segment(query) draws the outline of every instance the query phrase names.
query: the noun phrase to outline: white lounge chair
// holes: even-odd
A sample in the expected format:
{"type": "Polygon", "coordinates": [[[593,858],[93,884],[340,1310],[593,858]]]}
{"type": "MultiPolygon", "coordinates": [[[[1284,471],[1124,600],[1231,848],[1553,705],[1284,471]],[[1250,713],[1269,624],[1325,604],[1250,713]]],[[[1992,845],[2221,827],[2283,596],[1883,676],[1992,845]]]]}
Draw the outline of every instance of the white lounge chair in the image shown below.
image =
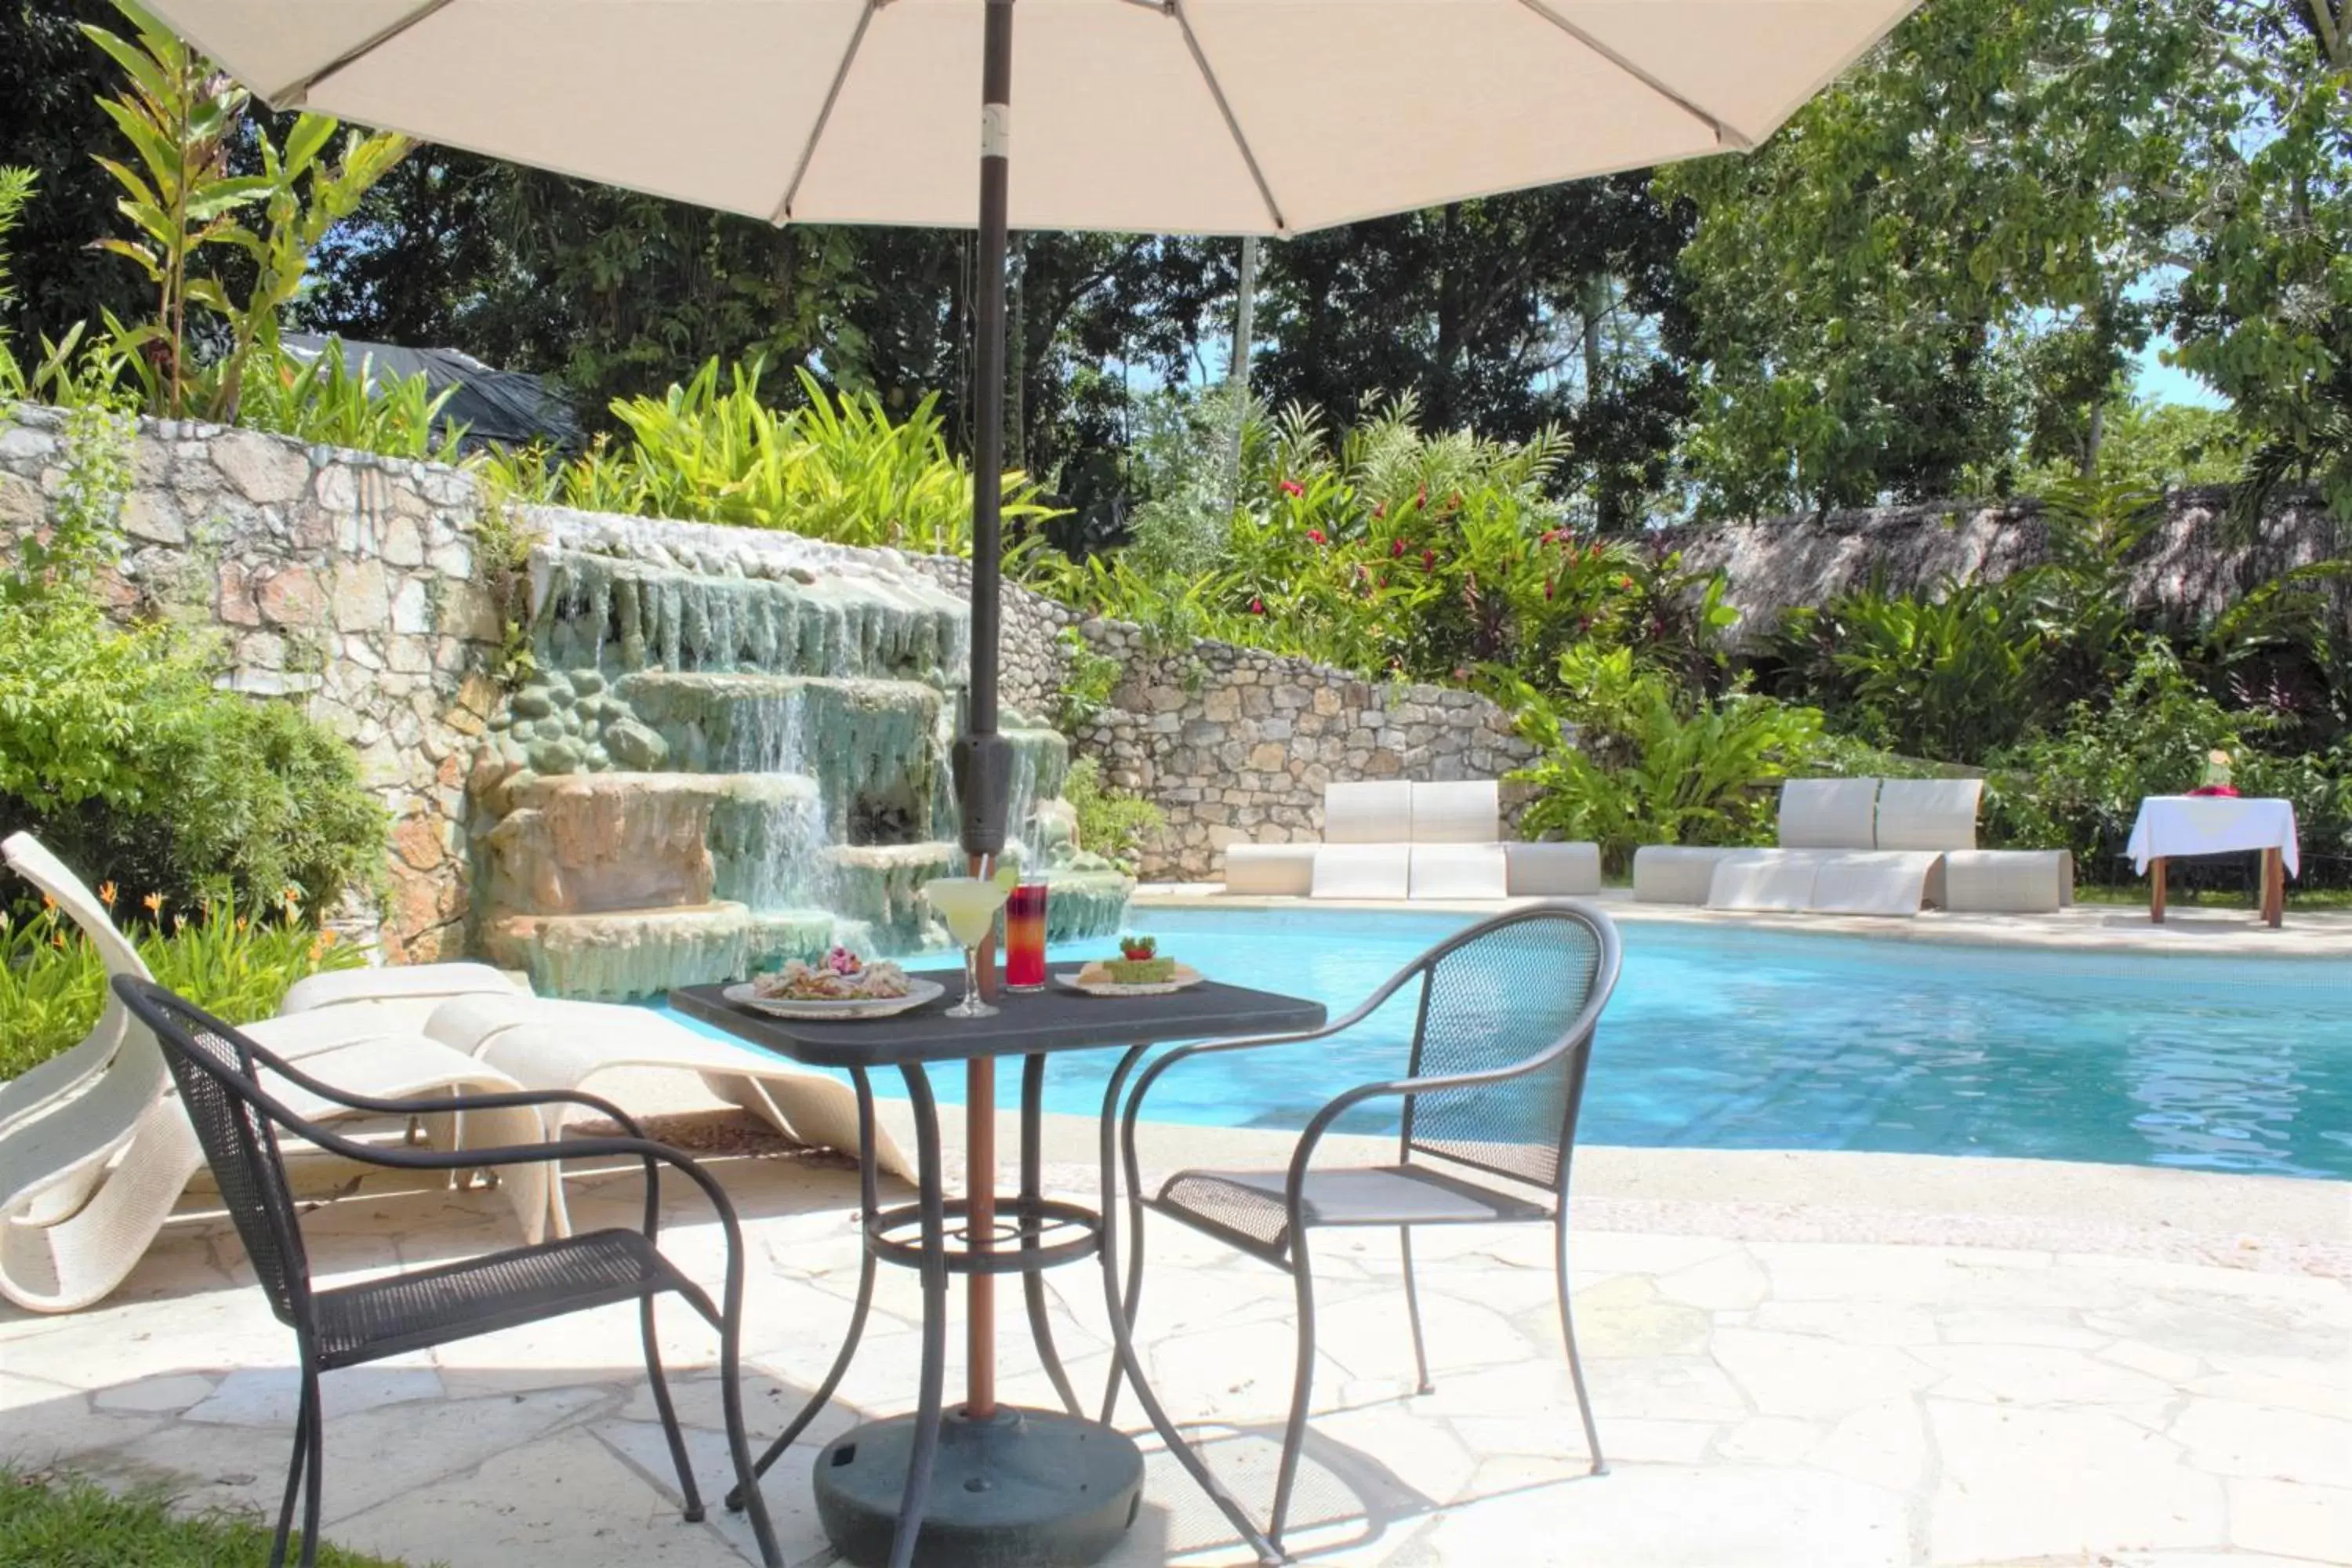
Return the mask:
{"type": "MultiPolygon", "coordinates": [[[[717,1098],[757,1114],[794,1142],[855,1154],[859,1148],[856,1100],[850,1087],[835,1079],[793,1068],[750,1047],[704,1035],[643,1007],[532,997],[474,995],[447,1001],[427,1021],[425,1033],[443,1047],[463,1052],[533,1089],[578,1089],[608,1070],[649,1068],[695,1072],[717,1098]]],[[[912,1184],[916,1170],[884,1128],[876,1127],[878,1167],[912,1184]]],[[[551,1222],[558,1234],[570,1234],[558,1167],[551,1161],[547,1197],[551,1222]]],[[[575,1107],[555,1107],[546,1110],[546,1136],[561,1137],[563,1123],[591,1113],[575,1107]]]]}
{"type": "MultiPolygon", "coordinates": [[[[0,1296],[34,1312],[68,1312],[102,1300],[129,1276],[205,1162],[192,1129],[173,1097],[160,1047],[111,997],[89,1036],[68,1051],[0,1088],[0,1296]]],[[[251,1030],[257,1039],[321,1079],[362,1095],[396,1100],[446,1090],[501,1091],[520,1087],[496,1069],[415,1035],[385,1031],[392,1016],[364,1005],[265,1022],[251,1030]]],[[[97,948],[108,974],[150,977],[144,964],[85,885],[27,835],[0,844],[6,863],[49,895],[97,948]]],[[[446,1147],[531,1142],[541,1135],[537,1114],[527,1110],[478,1111],[426,1130],[446,1147]]],[[[549,1207],[544,1176],[520,1167],[501,1188],[530,1241],[539,1239],[549,1207]]],[[[350,1114],[288,1082],[275,1090],[309,1118],[350,1114]]]]}
{"type": "Polygon", "coordinates": [[[1324,842],[1316,852],[1310,891],[1315,898],[1402,900],[1410,895],[1412,785],[1403,782],[1335,783],[1326,787],[1324,842]]]}
{"type": "Polygon", "coordinates": [[[2074,861],[2069,850],[1988,850],[1977,848],[1977,822],[1983,785],[1981,779],[1886,780],[1881,787],[1877,822],[1880,847],[1943,851],[1939,903],[1948,911],[1969,913],[2052,913],[2073,904],[2074,861]]]}

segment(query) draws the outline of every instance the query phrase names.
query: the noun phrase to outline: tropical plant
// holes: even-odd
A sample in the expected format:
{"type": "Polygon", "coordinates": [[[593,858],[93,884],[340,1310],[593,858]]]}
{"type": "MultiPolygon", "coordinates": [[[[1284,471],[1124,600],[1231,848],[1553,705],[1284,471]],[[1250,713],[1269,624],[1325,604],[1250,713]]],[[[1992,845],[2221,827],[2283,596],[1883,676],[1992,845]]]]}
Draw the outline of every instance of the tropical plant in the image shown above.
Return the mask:
{"type": "Polygon", "coordinates": [[[1096,651],[1076,626],[1065,626],[1056,638],[1062,652],[1064,676],[1055,695],[1054,716],[1056,727],[1067,732],[1091,722],[1102,713],[1124,672],[1119,659],[1096,651]]]}
{"type": "Polygon", "coordinates": [[[1167,825],[1163,812],[1152,802],[1104,783],[1097,758],[1083,757],[1073,760],[1062,791],[1076,815],[1079,847],[1102,857],[1132,875],[1141,850],[1167,825]]]}
{"type": "Polygon", "coordinates": [[[1599,654],[1579,649],[1563,657],[1559,683],[1564,694],[1556,703],[1522,681],[1510,692],[1518,732],[1538,749],[1535,763],[1507,776],[1538,791],[1522,816],[1522,831],[1531,837],[1550,836],[1597,842],[1608,872],[1622,874],[1637,847],[1649,843],[1741,845],[1769,840],[1774,783],[1806,766],[1822,742],[1820,713],[1741,691],[1713,700],[1683,697],[1665,676],[1638,665],[1630,648],[1599,654]]]}
{"type": "Polygon", "coordinates": [[[302,362],[280,352],[249,357],[236,417],[243,426],[287,435],[302,441],[420,460],[456,463],[460,455],[465,427],[442,420],[442,411],[457,390],[455,386],[433,394],[423,371],[404,379],[379,376],[364,357],[356,367],[348,363],[342,342],[330,339],[323,352],[302,362]]]}
{"type": "MultiPolygon", "coordinates": [[[[363,966],[363,953],[308,921],[300,900],[289,891],[257,917],[230,898],[199,900],[191,910],[174,907],[158,896],[133,900],[120,913],[142,959],[160,983],[234,1024],[253,1021],[274,1014],[293,983],[311,973],[363,966]]],[[[10,1079],[73,1045],[85,1036],[100,1011],[106,980],[100,955],[51,902],[0,910],[0,1079],[10,1079]]],[[[118,884],[105,880],[97,889],[111,910],[119,904],[118,884]]]]}
{"type": "Polygon", "coordinates": [[[1937,598],[1887,594],[1878,584],[1840,595],[1825,606],[1791,609],[1783,623],[1783,646],[1798,694],[1821,703],[1847,731],[1890,750],[1939,760],[1969,762],[2020,737],[2033,721],[2041,696],[2046,633],[2032,613],[2031,602],[2013,579],[2005,584],[1947,583],[1937,598]]]}
{"type": "MultiPolygon", "coordinates": [[[[571,463],[551,468],[538,453],[493,461],[492,470],[508,494],[588,509],[793,531],[837,542],[958,554],[969,552],[973,483],[967,468],[950,454],[934,397],[925,397],[903,420],[894,421],[874,397],[829,395],[804,370],[797,374],[805,402],[782,411],[761,397],[762,363],[732,366],[722,388],[719,362],[714,359],[663,397],[616,400],[612,413],[630,432],[626,445],[601,443],[571,463]]],[[[1003,477],[1003,515],[1009,531],[1051,515],[1024,475],[1010,470],[1003,477]]]]}
{"type": "Polygon", "coordinates": [[[129,39],[90,24],[81,30],[123,70],[127,85],[100,105],[130,147],[131,159],[98,158],[121,189],[118,209],[132,233],[100,241],[102,247],[134,262],[157,292],[154,318],[130,327],[110,319],[110,328],[157,416],[234,419],[252,361],[276,362],[280,317],[301,291],[310,256],[331,226],[354,212],[365,192],[404,155],[412,143],[399,134],[347,132],[337,148],[338,121],[306,111],[296,116],[281,147],[248,120],[249,94],[131,0],[113,0],[133,28],[129,39]],[[232,293],[226,271],[205,266],[224,249],[241,253],[242,299],[232,293]],[[243,145],[248,142],[259,173],[233,172],[243,145]],[[255,207],[263,218],[259,233],[242,220],[255,207]]]}

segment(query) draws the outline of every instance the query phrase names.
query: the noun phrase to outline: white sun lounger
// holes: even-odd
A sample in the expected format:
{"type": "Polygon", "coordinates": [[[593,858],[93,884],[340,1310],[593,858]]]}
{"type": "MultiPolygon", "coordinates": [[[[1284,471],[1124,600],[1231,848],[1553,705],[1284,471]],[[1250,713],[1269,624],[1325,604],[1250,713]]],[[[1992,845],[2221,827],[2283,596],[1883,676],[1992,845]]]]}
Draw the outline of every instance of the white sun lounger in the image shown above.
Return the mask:
{"type": "MultiPolygon", "coordinates": [[[[599,1073],[624,1068],[667,1068],[696,1073],[717,1098],[759,1115],[794,1142],[856,1154],[859,1147],[855,1092],[837,1079],[786,1066],[774,1057],[695,1031],[644,1007],[531,997],[475,995],[446,1002],[428,1021],[425,1033],[446,1047],[460,1050],[533,1089],[574,1089],[587,1087],[599,1073]]],[[[876,1127],[877,1167],[912,1183],[916,1171],[886,1130],[876,1127]]],[[[563,1122],[593,1115],[583,1107],[548,1107],[546,1136],[560,1137],[563,1122]]],[[[549,1214],[558,1234],[569,1234],[560,1179],[548,1185],[549,1214]]]]}
{"type": "Polygon", "coordinates": [[[1316,851],[1310,889],[1312,897],[1401,900],[1410,895],[1412,785],[1403,782],[1337,783],[1326,786],[1324,842],[1316,851]]]}
{"type": "MultiPolygon", "coordinates": [[[[91,1034],[72,1049],[0,1088],[0,1296],[30,1311],[70,1312],[105,1298],[131,1274],[205,1160],[174,1094],[160,1047],[111,997],[91,1034]]],[[[320,1079],[359,1094],[396,1100],[453,1090],[501,1091],[520,1087],[496,1069],[415,1035],[383,1034],[386,1014],[354,1006],[256,1025],[253,1037],[320,1079]]],[[[17,835],[0,847],[8,864],[48,894],[95,945],[109,974],[149,975],[144,964],[79,879],[26,835],[17,835]]],[[[541,1134],[537,1114],[525,1109],[429,1119],[428,1134],[446,1147],[531,1142],[541,1134]]],[[[530,1241],[539,1239],[549,1206],[542,1167],[515,1167],[500,1187],[530,1241]]],[[[351,1115],[289,1083],[272,1089],[307,1118],[351,1115]]]]}

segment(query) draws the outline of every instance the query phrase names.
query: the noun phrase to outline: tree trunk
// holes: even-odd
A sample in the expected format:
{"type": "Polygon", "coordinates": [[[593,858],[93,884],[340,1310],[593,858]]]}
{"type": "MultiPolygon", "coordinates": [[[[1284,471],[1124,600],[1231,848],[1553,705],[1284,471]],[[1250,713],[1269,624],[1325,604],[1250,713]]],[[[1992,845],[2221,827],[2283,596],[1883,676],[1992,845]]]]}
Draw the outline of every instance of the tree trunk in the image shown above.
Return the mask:
{"type": "Polygon", "coordinates": [[[1585,377],[1584,404],[1589,410],[1598,399],[1603,370],[1602,357],[1601,323],[1610,307],[1612,293],[1611,280],[1606,274],[1595,274],[1585,280],[1582,306],[1582,353],[1585,377]]]}

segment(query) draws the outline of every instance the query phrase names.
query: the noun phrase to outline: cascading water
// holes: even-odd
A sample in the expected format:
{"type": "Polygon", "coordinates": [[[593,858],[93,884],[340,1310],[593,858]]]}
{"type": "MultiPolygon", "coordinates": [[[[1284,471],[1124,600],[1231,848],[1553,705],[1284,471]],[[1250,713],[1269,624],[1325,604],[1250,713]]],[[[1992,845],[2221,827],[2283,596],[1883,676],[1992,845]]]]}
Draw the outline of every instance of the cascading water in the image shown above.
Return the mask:
{"type": "MultiPolygon", "coordinates": [[[[485,948],[552,994],[614,998],[742,974],[840,942],[869,952],[911,953],[941,941],[920,885],[961,865],[948,750],[969,661],[969,617],[961,601],[924,576],[876,560],[778,537],[549,512],[551,540],[532,552],[534,675],[514,692],[468,782],[482,826],[485,948]]],[[[1057,937],[1115,930],[1130,884],[1071,842],[1066,807],[1054,808],[1069,760],[1062,737],[1006,710],[1001,726],[1014,749],[1010,857],[1046,875],[1057,937]]]]}

